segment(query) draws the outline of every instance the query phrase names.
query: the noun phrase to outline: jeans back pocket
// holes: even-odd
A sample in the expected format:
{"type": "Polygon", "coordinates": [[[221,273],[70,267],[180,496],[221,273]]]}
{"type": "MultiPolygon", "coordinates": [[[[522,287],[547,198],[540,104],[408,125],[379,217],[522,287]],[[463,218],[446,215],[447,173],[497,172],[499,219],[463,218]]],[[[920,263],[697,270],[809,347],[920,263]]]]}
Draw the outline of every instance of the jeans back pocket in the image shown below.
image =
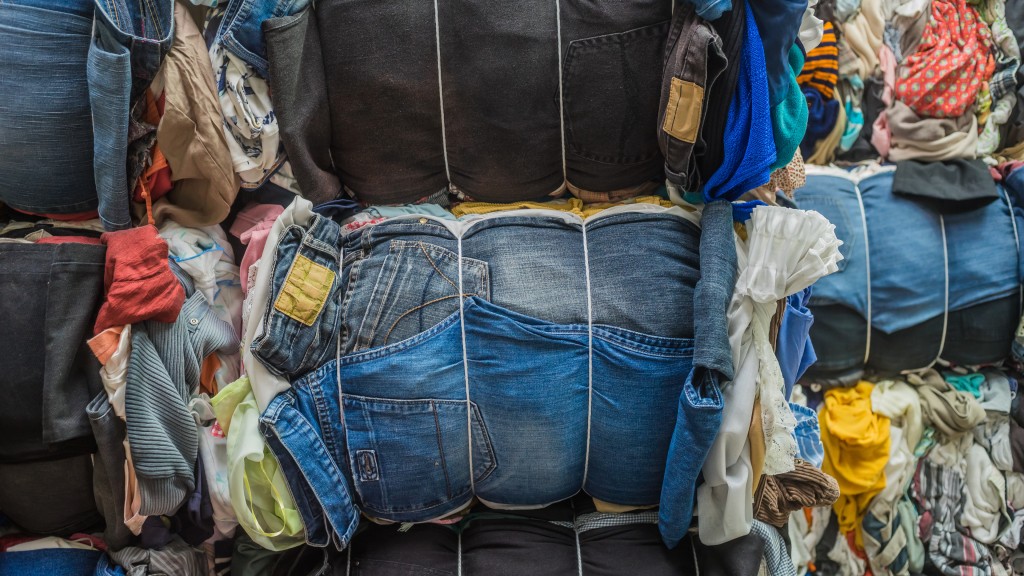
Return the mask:
{"type": "Polygon", "coordinates": [[[480,499],[489,503],[523,507],[546,505],[572,496],[582,488],[585,464],[587,425],[587,379],[588,337],[586,324],[556,324],[514,312],[477,298],[469,298],[465,304],[467,370],[470,384],[470,398],[479,405],[496,451],[500,456],[500,464],[487,480],[476,484],[476,493],[480,499]]]}
{"type": "Polygon", "coordinates": [[[497,465],[487,428],[476,405],[467,403],[460,314],[457,310],[437,325],[414,337],[385,346],[343,357],[340,362],[343,415],[350,469],[362,510],[372,517],[399,522],[425,522],[457,510],[472,500],[472,483],[484,480],[497,465]],[[470,449],[469,429],[472,433],[472,453],[470,449]]]}
{"type": "Polygon", "coordinates": [[[565,134],[568,180],[581,189],[604,191],[628,187],[661,176],[663,168],[656,130],[665,42],[669,28],[669,20],[623,32],[575,40],[569,43],[563,66],[565,134]]]}
{"type": "Polygon", "coordinates": [[[381,519],[395,521],[424,521],[453,512],[470,502],[473,496],[472,483],[486,478],[496,465],[489,439],[477,406],[464,400],[418,399],[385,399],[346,395],[343,399],[351,472],[365,514],[381,519]],[[471,421],[472,435],[470,440],[467,424],[471,421]]]}
{"type": "Polygon", "coordinates": [[[339,245],[340,227],[330,219],[316,216],[308,229],[292,226],[285,230],[278,244],[272,271],[272,294],[266,310],[264,331],[254,339],[251,348],[254,355],[272,372],[294,379],[319,367],[335,352],[339,328],[339,245]]]}
{"type": "MultiPolygon", "coordinates": [[[[370,298],[355,336],[355,352],[392,344],[422,333],[459,310],[460,294],[459,289],[460,275],[458,254],[441,246],[421,241],[391,240],[388,245],[388,253],[379,268],[370,298]]],[[[490,299],[487,262],[464,257],[462,261],[462,295],[490,299]]],[[[361,274],[368,274],[368,270],[360,270],[361,274]]]]}
{"type": "Polygon", "coordinates": [[[594,326],[593,331],[593,374],[590,443],[586,492],[596,498],[616,504],[643,506],[658,504],[660,497],[669,445],[676,422],[679,400],[693,362],[693,339],[658,337],[605,326],[594,326]]]}

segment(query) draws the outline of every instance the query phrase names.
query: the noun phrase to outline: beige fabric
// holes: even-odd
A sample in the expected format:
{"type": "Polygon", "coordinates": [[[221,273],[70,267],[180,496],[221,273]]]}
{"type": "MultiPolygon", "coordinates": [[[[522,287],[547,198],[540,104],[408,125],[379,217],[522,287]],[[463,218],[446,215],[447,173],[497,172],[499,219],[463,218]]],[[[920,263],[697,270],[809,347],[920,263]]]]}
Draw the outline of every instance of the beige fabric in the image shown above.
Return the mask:
{"type": "Polygon", "coordinates": [[[855,17],[842,25],[842,32],[849,47],[859,60],[856,72],[862,78],[870,77],[879,64],[878,53],[883,43],[884,23],[882,0],[862,0],[860,11],[855,17]]]}
{"type": "Polygon", "coordinates": [[[920,118],[907,106],[896,99],[887,111],[888,123],[891,135],[888,159],[894,162],[905,160],[937,161],[958,158],[974,159],[976,155],[978,141],[977,120],[976,116],[970,112],[957,119],[920,118]]]}
{"type": "Polygon", "coordinates": [[[170,167],[174,189],[153,204],[153,212],[157,225],[168,219],[187,227],[202,227],[220,223],[227,217],[238,190],[238,181],[233,169],[230,153],[224,132],[211,62],[201,33],[184,6],[178,2],[175,7],[175,37],[170,51],[154,82],[156,88],[162,87],[165,100],[164,114],[157,129],[157,142],[170,167]]]}

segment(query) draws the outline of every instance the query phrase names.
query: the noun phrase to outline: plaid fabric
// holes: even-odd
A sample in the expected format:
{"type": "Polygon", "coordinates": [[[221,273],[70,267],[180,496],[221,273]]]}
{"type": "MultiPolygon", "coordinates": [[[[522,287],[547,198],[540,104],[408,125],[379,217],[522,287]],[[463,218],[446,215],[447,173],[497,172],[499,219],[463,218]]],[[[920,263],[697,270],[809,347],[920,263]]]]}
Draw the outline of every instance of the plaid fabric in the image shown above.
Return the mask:
{"type": "Polygon", "coordinates": [[[560,521],[551,521],[552,524],[575,530],[578,534],[596,529],[637,524],[658,524],[658,510],[645,510],[618,514],[595,512],[577,516],[574,522],[560,521]]]}
{"type": "Polygon", "coordinates": [[[993,101],[998,101],[1006,96],[1015,92],[1017,86],[1016,81],[1016,73],[1020,63],[1015,59],[1009,59],[1006,61],[1002,61],[997,64],[998,69],[989,82],[989,88],[993,101]]]}
{"type": "Polygon", "coordinates": [[[764,545],[763,559],[766,566],[768,576],[797,576],[797,571],[784,540],[776,529],[758,520],[754,520],[750,531],[763,539],[764,545]]]}

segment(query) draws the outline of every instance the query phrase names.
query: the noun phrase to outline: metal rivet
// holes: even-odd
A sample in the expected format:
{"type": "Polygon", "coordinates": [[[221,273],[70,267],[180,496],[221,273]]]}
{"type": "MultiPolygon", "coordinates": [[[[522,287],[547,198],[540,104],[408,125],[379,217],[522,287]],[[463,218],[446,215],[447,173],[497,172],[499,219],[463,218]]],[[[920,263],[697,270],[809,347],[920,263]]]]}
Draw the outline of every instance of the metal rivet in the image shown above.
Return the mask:
{"type": "Polygon", "coordinates": [[[420,224],[424,224],[428,223],[428,219],[426,218],[420,218],[419,221],[420,224]]]}
{"type": "Polygon", "coordinates": [[[194,326],[198,325],[199,321],[197,318],[191,318],[189,321],[189,323],[193,326],[194,326]]]}

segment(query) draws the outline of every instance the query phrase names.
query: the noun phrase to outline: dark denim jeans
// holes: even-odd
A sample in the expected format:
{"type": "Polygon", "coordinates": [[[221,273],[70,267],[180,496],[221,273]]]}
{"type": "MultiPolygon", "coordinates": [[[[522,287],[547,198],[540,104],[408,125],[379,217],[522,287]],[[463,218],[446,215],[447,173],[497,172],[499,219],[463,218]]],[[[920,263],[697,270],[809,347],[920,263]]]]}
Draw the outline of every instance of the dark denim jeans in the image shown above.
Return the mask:
{"type": "Polygon", "coordinates": [[[53,458],[89,453],[94,450],[91,427],[85,409],[92,398],[103,390],[99,375],[99,364],[86,345],[103,294],[105,247],[80,244],[0,244],[0,314],[5,328],[0,333],[0,374],[0,390],[4,399],[0,412],[0,463],[53,458]]]}
{"type": "MultiPolygon", "coordinates": [[[[541,0],[523,0],[515,4],[487,2],[389,2],[327,0],[308,7],[310,21],[292,29],[270,20],[266,27],[271,87],[281,123],[282,139],[304,194],[319,200],[338,196],[342,184],[367,204],[410,203],[450,186],[478,200],[504,202],[540,198],[562,189],[565,183],[586,191],[607,192],[637,188],[663,177],[663,161],[656,136],[665,46],[673,7],[668,0],[633,0],[612,3],[566,0],[557,5],[541,0]]],[[[256,37],[261,18],[285,14],[298,6],[297,0],[235,0],[253,8],[247,21],[235,18],[235,36],[256,37]]],[[[254,40],[247,49],[257,52],[262,46],[254,40]]]]}
{"type": "MultiPolygon", "coordinates": [[[[949,313],[942,355],[944,359],[963,365],[974,365],[1000,362],[1009,354],[1019,317],[1019,298],[1015,295],[949,313]]],[[[819,360],[808,369],[804,379],[816,381],[840,379],[844,375],[853,374],[864,366],[867,322],[859,313],[841,305],[815,306],[815,321],[809,331],[819,360]]],[[[867,367],[884,374],[894,374],[904,370],[927,366],[938,354],[943,334],[943,318],[939,316],[912,327],[889,334],[872,328],[871,341],[871,355],[867,367]]]]}
{"type": "Polygon", "coordinates": [[[521,513],[471,513],[467,519],[455,526],[418,525],[406,531],[393,526],[370,525],[354,539],[350,554],[342,554],[335,573],[365,576],[407,576],[412,574],[433,576],[478,575],[531,576],[563,576],[567,574],[582,574],[586,576],[620,576],[626,574],[643,574],[647,576],[676,576],[696,574],[695,557],[689,544],[670,551],[662,544],[655,523],[637,521],[634,514],[623,514],[613,519],[606,515],[596,515],[599,519],[577,506],[581,499],[577,498],[570,502],[562,502],[540,510],[521,513]]]}
{"type": "MultiPolygon", "coordinates": [[[[286,362],[296,374],[316,368],[268,406],[262,418],[288,448],[342,538],[356,515],[352,504],[370,516],[397,521],[422,521],[452,513],[474,498],[502,506],[536,506],[565,499],[582,489],[602,500],[631,505],[656,505],[661,498],[665,464],[674,428],[689,426],[694,451],[706,451],[715,433],[703,415],[721,412],[716,379],[697,389],[692,385],[694,288],[698,276],[697,227],[673,211],[653,207],[605,213],[584,223],[570,214],[545,211],[504,214],[463,223],[414,216],[394,219],[345,237],[342,269],[316,251],[325,244],[303,239],[278,255],[272,311],[266,325],[276,327],[252,348],[262,361],[292,355],[286,362]],[[292,345],[291,330],[327,333],[336,312],[322,298],[337,298],[341,359],[316,367],[320,353],[292,345]]],[[[688,465],[694,479],[704,454],[688,465]]],[[[679,498],[693,499],[690,481],[679,498]]]]}

